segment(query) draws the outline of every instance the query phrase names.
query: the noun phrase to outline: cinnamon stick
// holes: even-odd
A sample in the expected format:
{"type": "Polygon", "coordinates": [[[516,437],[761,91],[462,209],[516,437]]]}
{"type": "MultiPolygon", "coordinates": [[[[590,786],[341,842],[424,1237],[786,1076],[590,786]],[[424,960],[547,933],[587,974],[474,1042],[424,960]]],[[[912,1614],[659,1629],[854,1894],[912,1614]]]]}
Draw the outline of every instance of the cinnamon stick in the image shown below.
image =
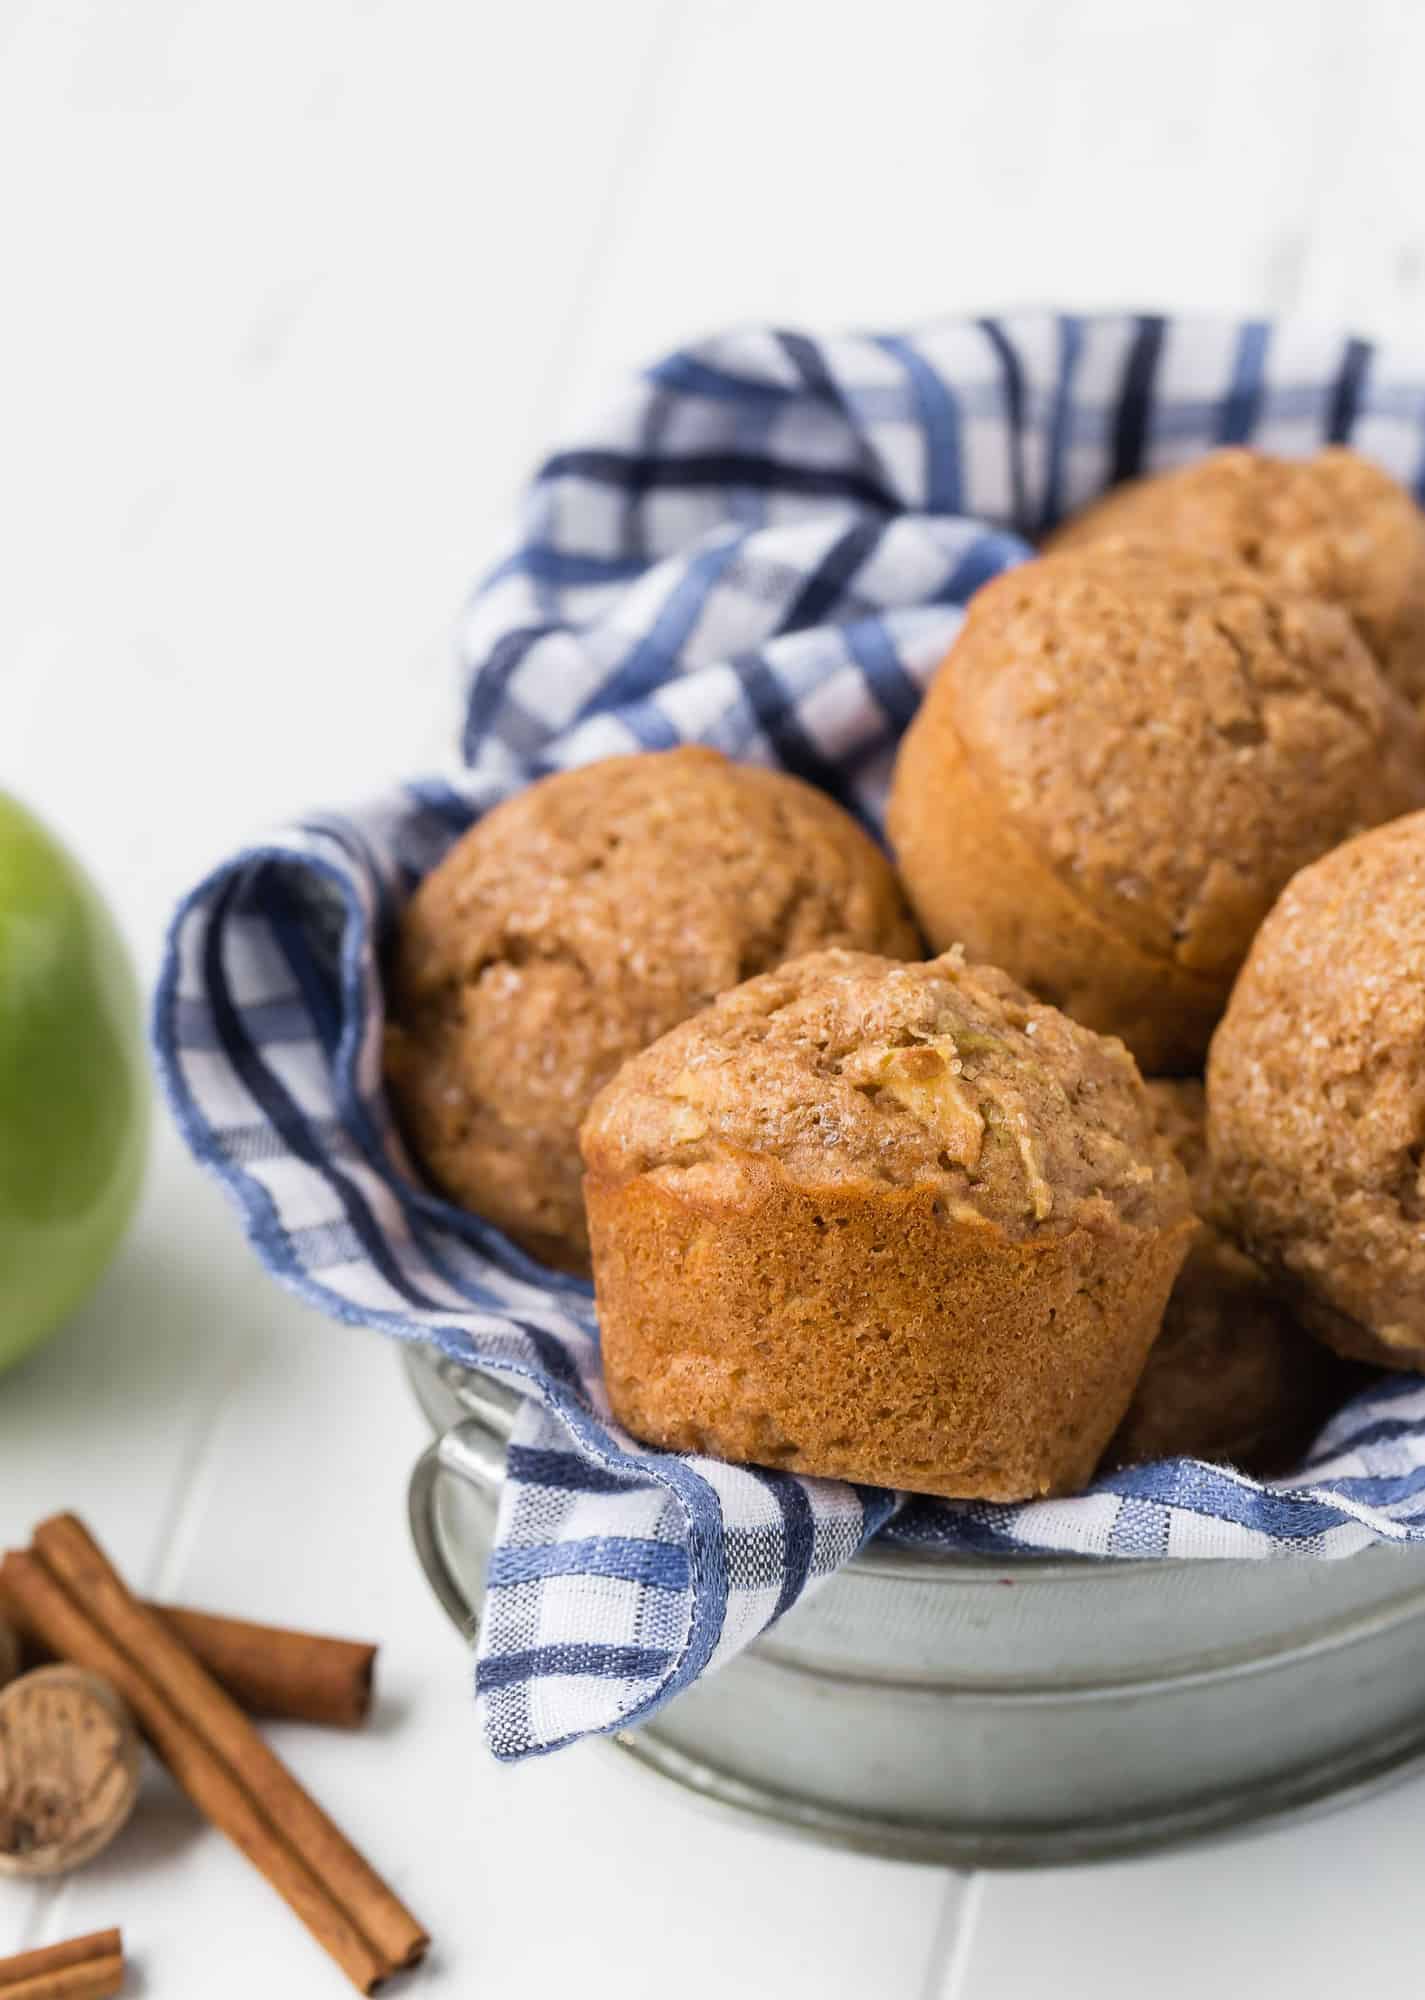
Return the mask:
{"type": "Polygon", "coordinates": [[[157,1751],[194,1802],[257,1866],[361,1990],[369,1992],[389,1973],[420,1961],[429,1942],[420,1925],[295,1780],[177,1635],[132,1595],[82,1525],[73,1516],[58,1516],[39,1527],[32,1551],[7,1555],[0,1569],[0,1584],[54,1651],[107,1676],[119,1688],[157,1751]]]}
{"type": "Polygon", "coordinates": [[[249,1713],[351,1728],[365,1720],[371,1706],[376,1646],[174,1606],[152,1604],[148,1607],[168,1625],[237,1703],[249,1713]]]}
{"type": "MultiPolygon", "coordinates": [[[[250,1714],[351,1728],[364,1721],[370,1710],[377,1646],[323,1636],[180,1607],[150,1603],[148,1608],[176,1633],[230,1696],[250,1714]]],[[[16,1605],[3,1606],[22,1630],[28,1660],[39,1665],[54,1657],[16,1605]]],[[[4,1683],[6,1625],[0,1620],[0,1686],[4,1683]]]]}
{"type": "Polygon", "coordinates": [[[125,1974],[121,1936],[117,1928],[38,1948],[0,1961],[0,2000],[107,2000],[120,1992],[125,1974]]]}

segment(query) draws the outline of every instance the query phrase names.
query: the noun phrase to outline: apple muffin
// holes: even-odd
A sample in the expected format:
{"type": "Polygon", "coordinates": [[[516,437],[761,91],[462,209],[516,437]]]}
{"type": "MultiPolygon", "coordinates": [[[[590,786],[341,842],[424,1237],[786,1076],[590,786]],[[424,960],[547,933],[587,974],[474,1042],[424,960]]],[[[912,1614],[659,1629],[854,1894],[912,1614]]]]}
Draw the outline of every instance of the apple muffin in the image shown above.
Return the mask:
{"type": "Polygon", "coordinates": [[[1125,1049],[1033,999],[999,970],[967,966],[958,951],[914,966],[843,949],[808,955],[740,986],[630,1060],[594,1102],[581,1133],[605,1377],[615,1417],[638,1438],[663,1447],[932,1494],[1011,1500],[1078,1489],[1088,1478],[1126,1408],[1193,1230],[1185,1173],[1159,1138],[1139,1072],[1125,1049]]]}
{"type": "Polygon", "coordinates": [[[1283,1473],[1298,1461],[1326,1419],[1358,1385],[1363,1376],[1306,1335],[1289,1305],[1259,1266],[1212,1222],[1212,1176],[1205,1135],[1206,1095],[1199,1079],[1149,1081],[1147,1086],[1158,1127],[1188,1175],[1199,1229],[1169,1297],[1162,1327],[1105,1461],[1107,1468],[1181,1456],[1231,1464],[1258,1477],[1283,1473]]]}
{"type": "Polygon", "coordinates": [[[887,860],[855,822],[825,795],[781,772],[733,763],[714,750],[690,747],[609,759],[545,778],[481,817],[425,879],[402,914],[388,979],[387,1082],[400,1124],[432,1182],[454,1201],[495,1223],[536,1257],[560,1269],[587,1271],[588,1241],[580,1189],[578,1127],[593,1096],[627,1057],[740,981],[823,944],[842,944],[898,956],[919,956],[923,948],[887,860]]]}
{"type": "Polygon", "coordinates": [[[1109,537],[1164,542],[1253,568],[1270,581],[1338,605],[1351,616],[1387,678],[1414,704],[1425,701],[1425,519],[1408,490],[1373,462],[1339,445],[1297,461],[1238,447],[1224,449],[1173,471],[1120,486],[1065,524],[1048,544],[1055,549],[1078,547],[1109,537]]]}
{"type": "Polygon", "coordinates": [[[1425,1369],[1425,841],[1425,813],[1362,834],[1293,879],[1259,933],[1212,1047],[1206,1083],[1216,1207],[1253,1255],[1287,1282],[1306,1323],[1340,1353],[1396,1369],[1425,1369]]]}
{"type": "Polygon", "coordinates": [[[1383,679],[1346,613],[1313,598],[1289,595],[1250,571],[1177,550],[1106,543],[1039,559],[994,580],[975,597],[964,626],[899,748],[887,821],[906,890],[932,948],[963,942],[971,958],[996,964],[1088,1026],[1123,1037],[1149,1075],[1196,1072],[1256,928],[1296,869],[1355,832],[1425,802],[1425,749],[1420,721],[1383,679]]]}

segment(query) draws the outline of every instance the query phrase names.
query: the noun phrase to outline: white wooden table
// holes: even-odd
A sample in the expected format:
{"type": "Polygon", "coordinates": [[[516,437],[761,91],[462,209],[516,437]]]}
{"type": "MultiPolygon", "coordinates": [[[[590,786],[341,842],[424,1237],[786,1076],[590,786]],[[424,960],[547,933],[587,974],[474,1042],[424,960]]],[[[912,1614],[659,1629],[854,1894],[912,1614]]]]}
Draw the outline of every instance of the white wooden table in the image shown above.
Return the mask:
{"type": "MultiPolygon", "coordinates": [[[[435,760],[448,716],[452,617],[537,452],[619,371],[689,334],[737,319],[874,324],[1024,302],[1299,309],[1409,335],[1425,292],[1425,129],[1419,110],[1425,12],[1405,0],[874,0],[521,0],[255,0],[0,0],[0,779],[24,793],[90,857],[151,974],[166,909],[210,856],[296,804],[356,797],[435,760]]],[[[980,1877],[845,1858],[704,1818],[598,1746],[506,1771],[477,1742],[465,1663],[417,1573],[403,1527],[403,1481],[423,1431],[385,1345],[315,1319],[261,1276],[228,1212],[162,1129],[141,1220],[104,1287],[59,1341],[0,1385],[0,1534],[11,1541],[55,1505],[84,1510],[146,1590],[385,1641],[380,1718],[358,1739],[284,1729],[283,1751],[428,1920],[439,1945],[419,1992],[877,2000],[1098,2000],[1412,1990],[1425,1783],[1251,1845],[1068,1874],[980,1877]]],[[[0,1888],[0,1951],[119,1920],[158,2000],[341,1994],[344,1983],[245,1864],[156,1776],[145,1808],[108,1856],[64,1888],[0,1888]]]]}

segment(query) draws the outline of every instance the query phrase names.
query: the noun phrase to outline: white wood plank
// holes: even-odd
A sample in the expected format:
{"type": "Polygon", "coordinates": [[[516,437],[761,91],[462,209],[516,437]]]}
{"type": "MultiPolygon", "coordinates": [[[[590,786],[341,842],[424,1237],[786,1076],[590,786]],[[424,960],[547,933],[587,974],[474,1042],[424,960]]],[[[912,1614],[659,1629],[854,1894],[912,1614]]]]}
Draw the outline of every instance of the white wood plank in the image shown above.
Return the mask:
{"type": "Polygon", "coordinates": [[[201,1457],[231,1379],[262,1330],[270,1299],[251,1285],[251,1259],[225,1206],[190,1164],[176,1136],[160,1128],[141,1212],[112,1269],[58,1337],[2,1379],[0,1410],[0,1546],[14,1546],[42,1513],[70,1506],[94,1513],[117,1557],[152,1588],[160,1555],[154,1531],[178,1506],[195,1458],[201,1457]]]}
{"type": "MultiPolygon", "coordinates": [[[[208,851],[301,802],[356,796],[445,751],[451,627],[474,574],[493,557],[543,424],[535,418],[552,363],[569,336],[643,76],[660,58],[664,0],[582,9],[541,1],[514,11],[319,0],[235,10],[215,0],[118,11],[97,0],[73,0],[22,18],[0,80],[0,264],[8,303],[0,327],[0,430],[14,475],[0,486],[0,526],[11,583],[0,606],[8,769],[84,827],[85,745],[111,763],[120,750],[164,891],[174,890],[208,851]],[[69,749],[79,766],[30,775],[69,749]],[[11,733],[11,674],[23,736],[11,733]]],[[[113,788],[95,793],[92,820],[114,820],[113,788]]]]}
{"type": "MultiPolygon", "coordinates": [[[[0,1380],[0,1547],[20,1545],[42,1516],[68,1506],[89,1519],[139,1589],[161,1588],[165,1555],[182,1516],[184,1498],[236,1377],[249,1370],[272,1307],[269,1292],[255,1281],[250,1258],[223,1204],[184,1155],[176,1136],[161,1129],[138,1222],[99,1289],[53,1342],[0,1380]]],[[[0,1882],[0,1953],[21,1947],[46,1923],[56,1895],[0,1882]]],[[[173,1814],[162,1805],[150,1830],[126,1836],[133,1854],[167,1840],[173,1814]]]]}
{"type": "Polygon", "coordinates": [[[1334,84],[1331,113],[1321,124],[1314,175],[1316,211],[1301,265],[1299,305],[1315,317],[1388,338],[1422,343],[1422,309],[1425,305],[1425,229],[1417,196],[1425,163],[1425,134],[1420,121],[1418,82],[1425,59],[1425,14],[1406,0],[1366,0],[1361,6],[1333,11],[1328,57],[1334,84]]]}
{"type": "Polygon", "coordinates": [[[567,407],[584,409],[601,382],[683,338],[749,319],[811,326],[893,326],[940,314],[1025,304],[1274,309],[1301,264],[1335,44],[1320,0],[1266,0],[1204,14],[1188,0],[1143,7],[1134,0],[962,0],[952,8],[884,0],[873,9],[820,7],[815,0],[705,0],[689,17],[645,137],[645,153],[608,244],[602,308],[589,317],[567,407]]]}
{"type": "Polygon", "coordinates": [[[1289,1830],[1158,1859],[1089,1869],[981,1877],[982,1902],[965,1963],[932,2000],[1015,2000],[1052,1991],[1056,2000],[1138,2000],[1149,1990],[1156,2000],[1199,2000],[1204,1991],[1263,2000],[1325,2000],[1329,1995],[1418,1990],[1420,1958],[1416,1897],[1420,1843],[1425,1834],[1425,1782],[1415,1779],[1382,1796],[1289,1830]]]}

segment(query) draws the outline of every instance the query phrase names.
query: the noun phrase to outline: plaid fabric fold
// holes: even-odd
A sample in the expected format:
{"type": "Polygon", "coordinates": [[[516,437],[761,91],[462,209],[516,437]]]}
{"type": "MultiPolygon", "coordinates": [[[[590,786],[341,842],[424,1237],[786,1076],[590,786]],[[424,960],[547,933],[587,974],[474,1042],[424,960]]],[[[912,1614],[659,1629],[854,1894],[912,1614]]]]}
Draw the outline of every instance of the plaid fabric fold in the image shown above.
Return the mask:
{"type": "Polygon", "coordinates": [[[937,324],[908,334],[827,338],[752,328],[674,353],[630,385],[594,432],[552,457],[533,482],[513,546],[473,597],[461,632],[468,687],[458,761],[356,810],[311,812],[222,863],[192,890],[174,917],[155,1009],[156,1058],[172,1108],[194,1153],[229,1189],[264,1265],[305,1298],[338,1318],[433,1346],[522,1390],[481,1630],[476,1689],[490,1747],[511,1759],[633,1723],[742,1648],[877,1533],[916,1547],[1010,1559],[1027,1551],[1137,1557],[1342,1556],[1373,1542],[1425,1537],[1425,1380],[1404,1376],[1372,1388],[1332,1421],[1295,1479],[1266,1484],[1186,1459],[1114,1474],[1074,1499],[1006,1506],[933,1502],[644,1449],[613,1424],[601,1383],[591,1289],[538,1267],[493,1229],[424,1189],[403,1153],[380,1088],[381,956],[399,903],[454,839],[490,805],[544,773],[609,754],[697,740],[810,779],[877,831],[895,745],[974,592],[1063,516],[1114,482],[1238,440],[1289,453],[1348,439],[1420,490],[1425,473],[1425,369],[1358,340],[1295,325],[1035,313],[937,324]]]}

